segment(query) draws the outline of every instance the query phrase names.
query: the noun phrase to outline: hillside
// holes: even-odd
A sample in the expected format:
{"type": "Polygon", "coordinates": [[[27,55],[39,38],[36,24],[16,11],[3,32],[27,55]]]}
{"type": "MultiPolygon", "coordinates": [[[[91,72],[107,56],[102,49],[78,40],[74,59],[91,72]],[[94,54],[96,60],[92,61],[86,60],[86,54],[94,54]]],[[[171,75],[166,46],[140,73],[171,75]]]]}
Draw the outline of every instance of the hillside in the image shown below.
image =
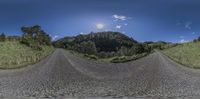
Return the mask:
{"type": "Polygon", "coordinates": [[[124,62],[137,59],[146,55],[151,52],[151,50],[147,45],[147,44],[140,43],[133,39],[121,33],[117,32],[100,32],[96,33],[92,33],[83,35],[79,35],[72,37],[66,37],[61,39],[54,42],[53,43],[54,46],[57,47],[75,51],[84,54],[82,55],[93,59],[105,59],[107,62],[108,60],[111,62],[124,62]]]}
{"type": "Polygon", "coordinates": [[[163,50],[168,48],[175,47],[177,44],[169,42],[161,41],[151,42],[153,41],[147,41],[143,43],[146,44],[150,47],[150,49],[154,50],[153,49],[163,50]]]}
{"type": "Polygon", "coordinates": [[[96,33],[92,33],[84,35],[78,35],[74,37],[66,37],[59,40],[53,43],[57,47],[69,48],[75,44],[80,44],[82,42],[86,42],[90,41],[94,42],[98,52],[105,51],[105,52],[109,52],[116,51],[122,47],[122,46],[130,48],[131,47],[135,44],[137,44],[137,41],[133,40],[135,39],[130,38],[127,36],[121,33],[117,32],[100,32],[96,33]]]}
{"type": "Polygon", "coordinates": [[[193,68],[200,68],[200,42],[191,42],[187,43],[181,44],[175,47],[168,49],[164,50],[163,53],[170,57],[172,59],[188,67],[193,68]]]}

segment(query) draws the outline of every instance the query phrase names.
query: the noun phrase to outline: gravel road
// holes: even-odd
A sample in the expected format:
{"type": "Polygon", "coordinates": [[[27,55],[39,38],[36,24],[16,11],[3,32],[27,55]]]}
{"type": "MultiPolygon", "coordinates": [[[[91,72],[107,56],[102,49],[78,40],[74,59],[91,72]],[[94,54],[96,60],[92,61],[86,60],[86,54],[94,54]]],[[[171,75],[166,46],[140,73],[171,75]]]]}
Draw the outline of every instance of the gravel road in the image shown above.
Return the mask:
{"type": "Polygon", "coordinates": [[[200,96],[200,71],[187,68],[175,63],[160,53],[156,52],[148,56],[135,61],[124,63],[99,63],[95,61],[86,60],[73,55],[67,51],[60,49],[56,49],[54,53],[45,59],[38,63],[34,65],[29,66],[25,68],[12,70],[0,70],[0,97],[38,97],[42,98],[49,97],[110,97],[173,97],[195,97],[200,96]]]}

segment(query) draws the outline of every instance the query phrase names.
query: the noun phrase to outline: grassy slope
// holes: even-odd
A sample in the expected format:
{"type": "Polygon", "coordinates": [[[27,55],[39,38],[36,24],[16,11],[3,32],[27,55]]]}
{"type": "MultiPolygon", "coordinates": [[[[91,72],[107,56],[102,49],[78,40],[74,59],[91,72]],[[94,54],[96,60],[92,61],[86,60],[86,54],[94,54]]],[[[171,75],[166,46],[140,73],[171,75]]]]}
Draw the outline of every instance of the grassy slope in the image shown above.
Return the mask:
{"type": "Polygon", "coordinates": [[[42,49],[44,50],[40,51],[34,50],[26,46],[21,44],[18,42],[0,42],[0,68],[2,69],[6,69],[19,68],[25,66],[29,64],[32,64],[38,61],[51,53],[52,53],[53,49],[53,47],[47,46],[43,46],[42,49]]]}
{"type": "Polygon", "coordinates": [[[172,59],[188,67],[193,68],[200,68],[200,42],[196,43],[194,43],[190,42],[192,43],[187,43],[180,45],[177,46],[169,49],[164,50],[163,52],[172,59]]]}

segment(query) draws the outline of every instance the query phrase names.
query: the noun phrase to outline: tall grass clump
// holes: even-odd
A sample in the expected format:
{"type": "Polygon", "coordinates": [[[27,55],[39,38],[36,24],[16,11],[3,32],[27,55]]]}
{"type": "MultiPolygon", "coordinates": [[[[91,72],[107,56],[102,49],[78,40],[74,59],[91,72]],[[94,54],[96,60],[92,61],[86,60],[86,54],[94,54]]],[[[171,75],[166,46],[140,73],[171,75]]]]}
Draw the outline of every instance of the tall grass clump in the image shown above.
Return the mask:
{"type": "Polygon", "coordinates": [[[48,55],[53,52],[53,47],[51,46],[41,46],[41,50],[35,50],[27,46],[20,43],[21,42],[13,41],[8,41],[4,42],[0,42],[0,69],[6,69],[19,68],[25,66],[29,64],[32,64],[40,60],[48,55]]]}

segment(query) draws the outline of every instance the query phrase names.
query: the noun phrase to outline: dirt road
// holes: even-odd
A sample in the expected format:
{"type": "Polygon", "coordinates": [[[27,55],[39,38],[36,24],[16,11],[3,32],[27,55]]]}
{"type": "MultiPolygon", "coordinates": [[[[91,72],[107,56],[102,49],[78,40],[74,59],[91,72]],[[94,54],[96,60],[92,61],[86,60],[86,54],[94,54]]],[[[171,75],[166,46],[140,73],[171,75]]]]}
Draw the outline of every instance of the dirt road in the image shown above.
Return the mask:
{"type": "Polygon", "coordinates": [[[68,52],[62,49],[57,49],[54,53],[45,59],[38,63],[34,65],[24,68],[16,70],[0,70],[0,97],[13,97],[17,96],[30,97],[55,97],[59,96],[72,97],[131,97],[182,97],[187,96],[187,97],[200,95],[200,71],[190,69],[180,66],[158,52],[152,54],[144,58],[134,61],[126,63],[120,63],[116,64],[108,63],[100,63],[83,59],[75,56],[68,52]]]}

